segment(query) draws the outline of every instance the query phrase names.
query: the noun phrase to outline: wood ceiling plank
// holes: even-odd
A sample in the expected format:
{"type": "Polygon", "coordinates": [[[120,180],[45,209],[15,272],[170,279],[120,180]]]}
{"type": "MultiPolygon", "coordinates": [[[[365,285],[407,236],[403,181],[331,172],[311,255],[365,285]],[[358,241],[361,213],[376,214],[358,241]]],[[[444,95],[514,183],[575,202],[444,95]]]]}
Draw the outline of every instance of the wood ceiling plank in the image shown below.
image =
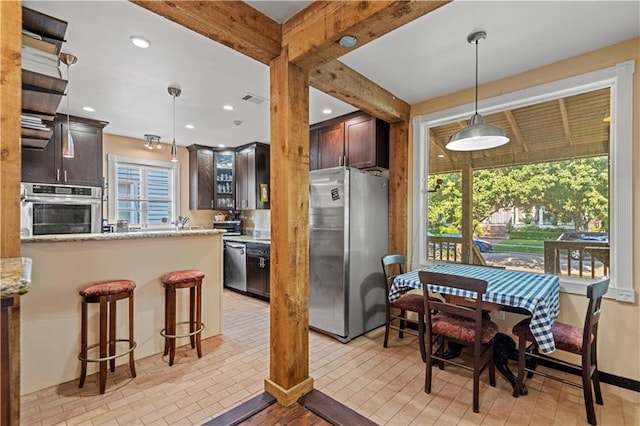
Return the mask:
{"type": "Polygon", "coordinates": [[[314,70],[309,73],[309,82],[311,86],[376,117],[390,123],[408,120],[410,115],[410,105],[355,71],[338,60],[334,60],[314,70]]]}
{"type": "Polygon", "coordinates": [[[358,48],[387,33],[450,2],[447,1],[315,1],[282,25],[282,45],[288,45],[291,60],[299,66],[310,69],[335,60],[350,50],[337,44],[343,35],[351,35],[358,38],[358,48]]]}
{"type": "MultiPolygon", "coordinates": [[[[519,165],[540,163],[608,155],[609,151],[609,140],[587,144],[557,147],[550,149],[531,151],[527,153],[503,153],[488,157],[473,158],[470,163],[474,170],[498,167],[506,167],[519,165]]],[[[451,162],[430,162],[429,173],[445,173],[455,171],[460,169],[462,162],[457,163],[451,162]]]]}
{"type": "Polygon", "coordinates": [[[280,54],[281,42],[281,28],[279,24],[246,3],[242,1],[166,1],[130,0],[134,3],[144,8],[250,57],[266,65],[280,54]]]}

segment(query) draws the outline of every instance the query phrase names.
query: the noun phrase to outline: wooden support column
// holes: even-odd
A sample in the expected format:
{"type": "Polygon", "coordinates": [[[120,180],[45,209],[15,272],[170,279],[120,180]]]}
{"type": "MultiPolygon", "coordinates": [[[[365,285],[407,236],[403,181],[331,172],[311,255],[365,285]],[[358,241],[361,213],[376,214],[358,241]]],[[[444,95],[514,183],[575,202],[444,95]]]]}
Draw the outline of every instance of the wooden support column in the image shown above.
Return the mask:
{"type": "MultiPolygon", "coordinates": [[[[19,193],[21,158],[20,135],[21,91],[21,30],[22,16],[21,1],[0,1],[0,46],[1,52],[0,67],[2,76],[0,84],[0,249],[1,258],[12,258],[20,256],[20,234],[19,193]]],[[[0,425],[19,425],[20,413],[20,300],[18,296],[1,299],[0,332],[0,396],[1,406],[0,425]]]]}
{"type": "Polygon", "coordinates": [[[390,125],[389,144],[389,242],[388,240],[389,253],[393,253],[407,255],[407,234],[408,212],[407,208],[408,196],[408,152],[409,146],[408,135],[409,121],[400,121],[390,125]]]}
{"type": "Polygon", "coordinates": [[[271,129],[270,174],[271,194],[270,343],[270,376],[265,381],[265,390],[277,399],[281,405],[289,406],[295,403],[300,397],[313,389],[313,379],[309,377],[309,316],[308,312],[309,272],[308,202],[309,194],[309,116],[308,73],[290,62],[288,49],[285,45],[280,56],[270,62],[271,129]]]}
{"type": "Polygon", "coordinates": [[[471,247],[473,235],[473,169],[470,163],[464,163],[461,170],[462,176],[462,215],[461,232],[463,243],[462,258],[462,262],[467,264],[471,263],[471,247]]]}

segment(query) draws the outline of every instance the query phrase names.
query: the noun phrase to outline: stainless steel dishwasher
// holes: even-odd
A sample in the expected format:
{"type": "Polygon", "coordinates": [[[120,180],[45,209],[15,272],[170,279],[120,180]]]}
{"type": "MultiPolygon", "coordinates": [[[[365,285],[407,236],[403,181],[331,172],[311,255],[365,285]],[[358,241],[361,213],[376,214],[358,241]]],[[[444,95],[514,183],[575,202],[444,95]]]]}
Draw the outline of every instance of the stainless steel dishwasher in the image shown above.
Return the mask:
{"type": "Polygon", "coordinates": [[[226,241],[224,243],[224,266],[223,277],[224,286],[227,287],[245,292],[247,291],[246,257],[246,244],[238,242],[226,241]]]}

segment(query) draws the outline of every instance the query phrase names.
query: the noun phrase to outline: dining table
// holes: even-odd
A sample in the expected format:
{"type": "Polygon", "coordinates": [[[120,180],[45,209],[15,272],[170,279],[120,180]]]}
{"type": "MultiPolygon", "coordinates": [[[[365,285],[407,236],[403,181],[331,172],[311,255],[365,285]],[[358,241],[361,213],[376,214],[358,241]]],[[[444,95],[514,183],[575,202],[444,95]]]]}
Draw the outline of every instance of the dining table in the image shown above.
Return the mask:
{"type": "MultiPolygon", "coordinates": [[[[555,350],[552,328],[559,311],[559,276],[548,274],[458,263],[436,262],[428,263],[420,268],[395,276],[388,295],[389,302],[398,300],[404,293],[413,289],[423,289],[418,275],[421,270],[461,276],[485,280],[487,284],[487,289],[482,300],[502,306],[507,310],[514,307],[519,312],[531,313],[530,329],[541,351],[547,355],[555,350]]],[[[476,299],[476,293],[433,284],[426,284],[431,292],[471,299],[476,299]]]]}

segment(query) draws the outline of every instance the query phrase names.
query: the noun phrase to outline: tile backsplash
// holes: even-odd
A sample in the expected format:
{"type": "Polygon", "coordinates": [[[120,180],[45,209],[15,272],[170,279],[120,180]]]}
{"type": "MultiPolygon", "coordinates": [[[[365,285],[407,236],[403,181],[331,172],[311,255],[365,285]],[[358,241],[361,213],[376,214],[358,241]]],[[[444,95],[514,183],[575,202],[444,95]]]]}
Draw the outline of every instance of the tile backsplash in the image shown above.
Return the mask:
{"type": "Polygon", "coordinates": [[[242,233],[248,235],[258,238],[270,239],[270,210],[244,210],[239,218],[242,220],[242,233]]]}

